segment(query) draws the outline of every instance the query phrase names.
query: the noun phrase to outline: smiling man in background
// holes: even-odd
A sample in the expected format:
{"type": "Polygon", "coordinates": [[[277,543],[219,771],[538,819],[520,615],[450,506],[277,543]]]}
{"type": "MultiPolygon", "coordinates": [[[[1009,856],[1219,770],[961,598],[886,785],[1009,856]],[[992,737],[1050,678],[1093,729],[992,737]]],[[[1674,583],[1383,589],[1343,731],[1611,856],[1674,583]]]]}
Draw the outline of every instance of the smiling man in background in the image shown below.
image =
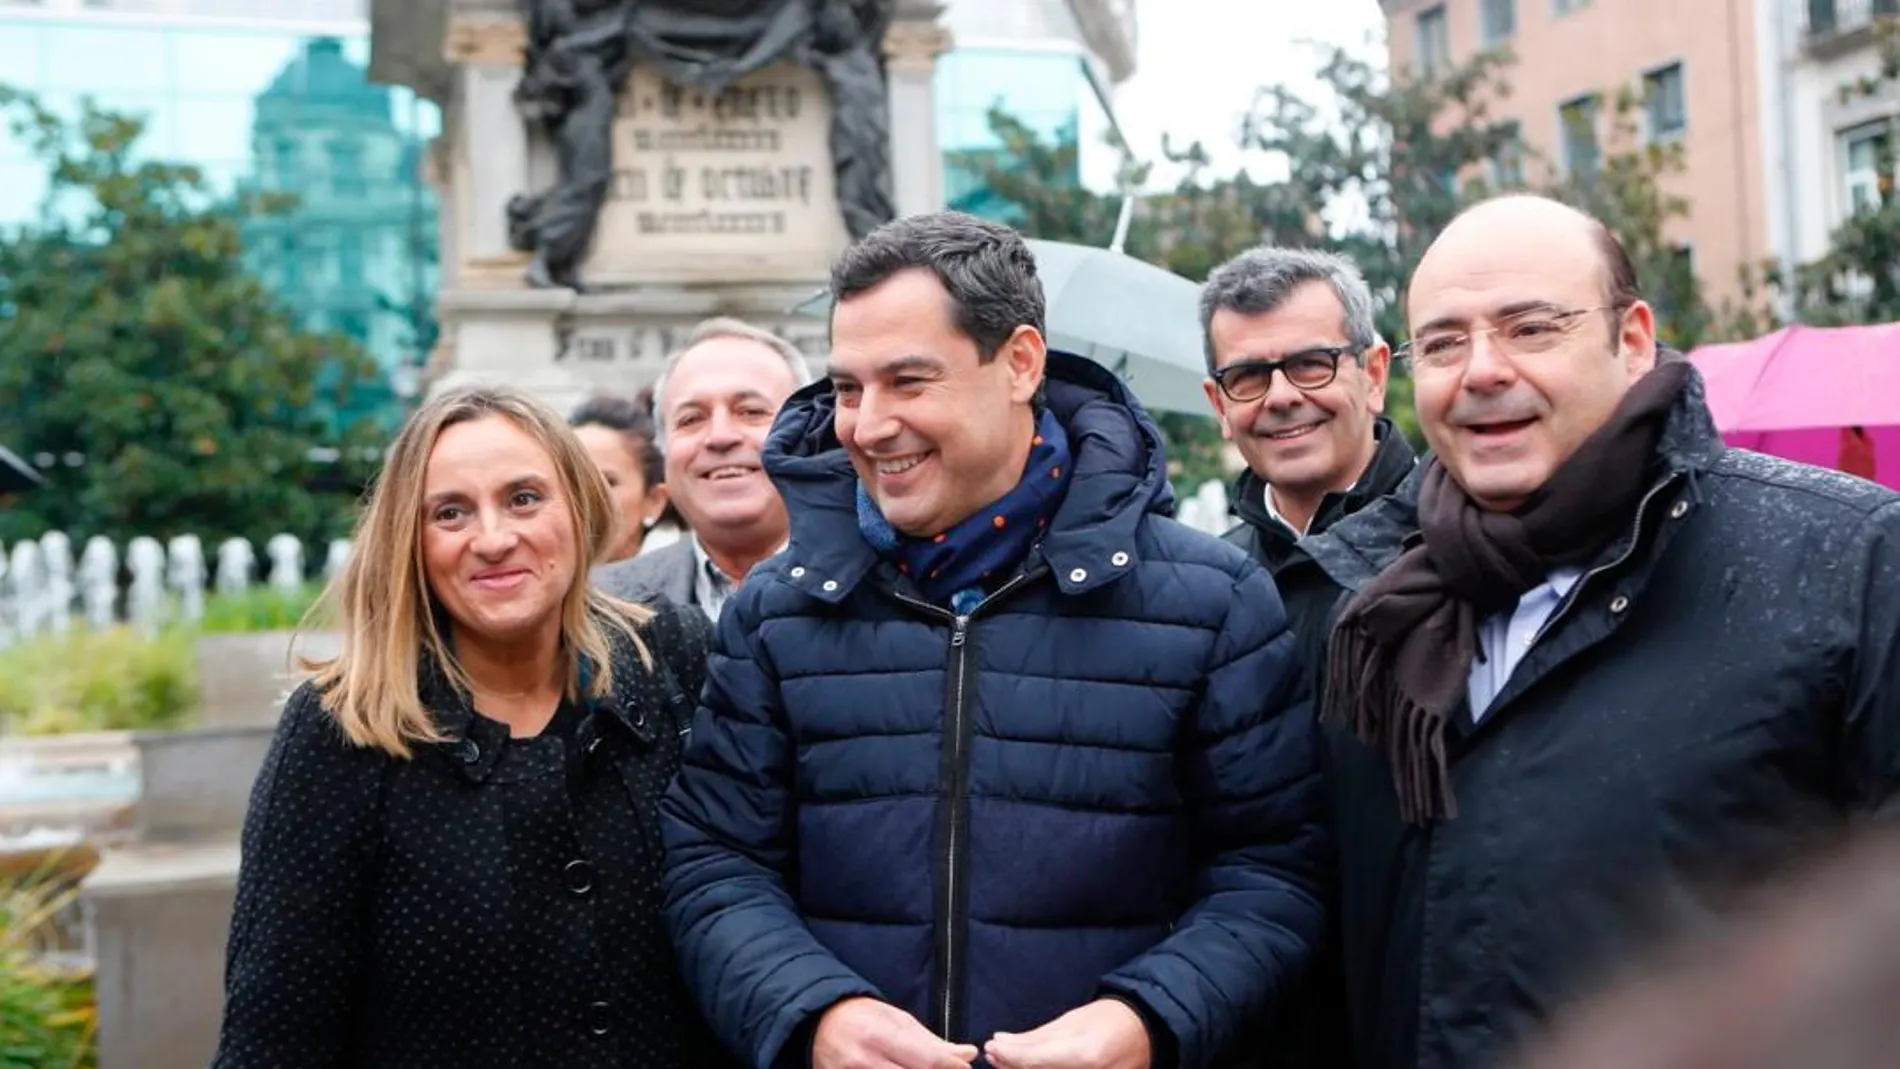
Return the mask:
{"type": "Polygon", "coordinates": [[[813,377],[801,353],[790,343],[765,330],[733,318],[719,317],[699,323],[664,367],[654,387],[655,423],[671,502],[687,523],[691,534],[670,545],[596,570],[594,580],[605,592],[630,600],[663,599],[698,607],[715,623],[729,594],[757,564],[784,547],[790,529],[782,500],[763,470],[761,451],[772,422],[787,398],[813,377]]]}
{"type": "Polygon", "coordinates": [[[1230,495],[1242,522],[1224,537],[1256,558],[1276,578],[1305,666],[1316,666],[1324,648],[1326,620],[1340,590],[1296,547],[1300,538],[1317,534],[1395,489],[1415,468],[1414,450],[1383,413],[1391,350],[1375,333],[1371,295],[1359,271],[1343,256],[1304,249],[1262,247],[1242,254],[1213,271],[1202,291],[1201,314],[1209,376],[1204,386],[1226,439],[1233,442],[1248,465],[1230,495]]]}

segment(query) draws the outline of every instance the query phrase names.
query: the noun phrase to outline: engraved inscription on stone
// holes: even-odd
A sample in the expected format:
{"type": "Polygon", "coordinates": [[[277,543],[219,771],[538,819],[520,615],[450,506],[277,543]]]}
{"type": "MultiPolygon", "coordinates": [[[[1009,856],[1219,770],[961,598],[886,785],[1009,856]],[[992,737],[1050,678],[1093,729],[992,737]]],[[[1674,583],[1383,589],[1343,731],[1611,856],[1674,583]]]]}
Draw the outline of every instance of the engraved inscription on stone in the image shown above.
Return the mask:
{"type": "Polygon", "coordinates": [[[614,174],[583,276],[596,285],[687,280],[770,283],[822,280],[830,262],[848,239],[838,208],[828,142],[832,106],[816,73],[785,63],[748,76],[718,94],[666,83],[649,67],[637,67],[620,99],[614,130],[614,174]]]}
{"type": "MultiPolygon", "coordinates": [[[[555,362],[582,373],[590,367],[644,363],[655,369],[689,336],[693,323],[682,322],[644,327],[628,325],[600,325],[577,330],[556,353],[555,362]]],[[[759,319],[754,321],[790,342],[814,362],[814,368],[820,367],[828,354],[828,325],[826,320],[803,317],[783,320],[759,319]]]]}

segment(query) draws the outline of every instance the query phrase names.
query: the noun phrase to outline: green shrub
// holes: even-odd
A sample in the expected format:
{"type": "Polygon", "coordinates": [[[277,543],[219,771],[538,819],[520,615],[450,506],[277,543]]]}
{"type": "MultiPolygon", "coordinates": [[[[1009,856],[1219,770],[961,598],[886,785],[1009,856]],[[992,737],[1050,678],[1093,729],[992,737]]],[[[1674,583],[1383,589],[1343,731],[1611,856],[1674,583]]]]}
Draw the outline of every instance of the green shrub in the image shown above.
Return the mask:
{"type": "Polygon", "coordinates": [[[294,629],[322,593],[321,584],[305,584],[294,593],[284,594],[269,586],[252,586],[240,595],[213,594],[206,599],[204,617],[198,628],[204,634],[239,633],[294,629]]]}
{"type": "Polygon", "coordinates": [[[96,1003],[90,970],[56,965],[42,955],[56,917],[73,903],[74,884],[36,874],[0,881],[0,1069],[94,1069],[96,1062],[96,1003]]]}
{"type": "Polygon", "coordinates": [[[44,637],[0,651],[0,730],[25,734],[55,734],[95,731],[170,729],[184,725],[197,705],[198,691],[195,638],[185,631],[168,631],[151,637],[124,626],[103,631],[78,631],[63,637],[44,637]]]}

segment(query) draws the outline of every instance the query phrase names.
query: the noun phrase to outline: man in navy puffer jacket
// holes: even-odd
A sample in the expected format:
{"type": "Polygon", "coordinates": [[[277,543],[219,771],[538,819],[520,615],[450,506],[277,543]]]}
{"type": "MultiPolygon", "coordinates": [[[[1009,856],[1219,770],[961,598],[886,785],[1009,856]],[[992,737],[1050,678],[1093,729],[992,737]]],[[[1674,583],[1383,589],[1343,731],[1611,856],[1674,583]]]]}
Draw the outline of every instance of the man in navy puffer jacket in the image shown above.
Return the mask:
{"type": "Polygon", "coordinates": [[[1029,250],[1011,229],[947,212],[901,219],[866,237],[835,265],[830,378],[794,395],[776,421],[764,458],[792,516],[790,546],[750,576],[723,614],[693,737],[665,807],[667,915],[688,981],[722,1039],[754,1066],[953,1068],[983,1061],[1000,1069],[1197,1069],[1241,1064],[1279,997],[1295,983],[1321,926],[1327,849],[1319,818],[1315,728],[1283,608],[1265,571],[1239,550],[1174,522],[1159,431],[1115,376],[1084,359],[1044,349],[1042,291],[1029,250]]]}

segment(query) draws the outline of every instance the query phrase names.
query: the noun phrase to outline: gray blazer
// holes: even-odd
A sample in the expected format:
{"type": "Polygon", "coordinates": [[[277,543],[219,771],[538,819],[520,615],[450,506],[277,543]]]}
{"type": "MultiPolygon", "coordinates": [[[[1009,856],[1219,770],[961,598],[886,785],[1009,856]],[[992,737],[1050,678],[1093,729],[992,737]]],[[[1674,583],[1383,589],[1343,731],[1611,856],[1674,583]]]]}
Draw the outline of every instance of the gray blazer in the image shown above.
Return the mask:
{"type": "Polygon", "coordinates": [[[622,600],[652,602],[662,599],[683,607],[700,609],[695,594],[697,559],[689,536],[683,536],[677,541],[634,558],[596,567],[592,574],[592,582],[603,591],[622,600]]]}

